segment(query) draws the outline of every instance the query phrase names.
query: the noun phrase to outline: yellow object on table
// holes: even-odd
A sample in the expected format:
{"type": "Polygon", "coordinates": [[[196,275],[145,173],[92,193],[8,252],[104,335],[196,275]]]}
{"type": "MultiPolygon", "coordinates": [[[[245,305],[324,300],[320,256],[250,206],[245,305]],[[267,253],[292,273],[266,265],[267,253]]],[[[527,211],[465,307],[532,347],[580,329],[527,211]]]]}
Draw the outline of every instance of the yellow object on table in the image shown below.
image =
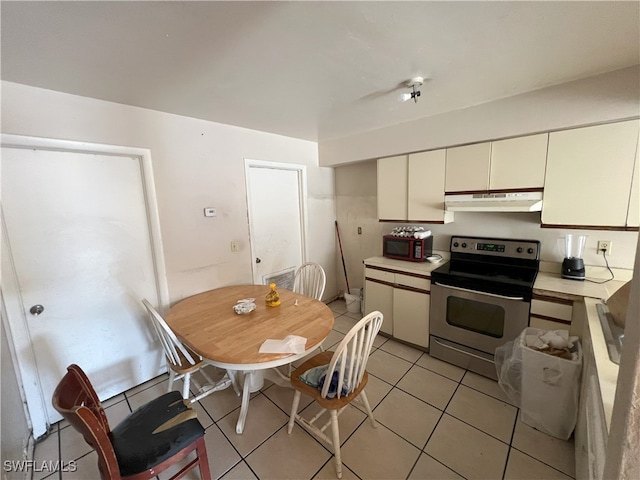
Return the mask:
{"type": "Polygon", "coordinates": [[[271,282],[270,287],[270,292],[265,296],[266,305],[270,307],[275,307],[280,305],[281,304],[280,300],[280,296],[276,290],[276,284],[271,282]]]}

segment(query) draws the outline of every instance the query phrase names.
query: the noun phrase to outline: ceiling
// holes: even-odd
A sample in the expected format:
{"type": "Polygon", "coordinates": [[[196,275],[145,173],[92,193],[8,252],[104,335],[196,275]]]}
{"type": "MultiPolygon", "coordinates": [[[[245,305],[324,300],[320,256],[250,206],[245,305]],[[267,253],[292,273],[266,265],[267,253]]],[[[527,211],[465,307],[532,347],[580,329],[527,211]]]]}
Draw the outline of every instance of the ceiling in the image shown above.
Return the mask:
{"type": "Polygon", "coordinates": [[[471,106],[640,63],[640,2],[518,2],[271,2],[31,2],[1,1],[1,75],[3,80],[315,141],[329,140],[471,106]],[[427,77],[418,102],[400,103],[397,99],[409,79],[418,74],[427,77]]]}

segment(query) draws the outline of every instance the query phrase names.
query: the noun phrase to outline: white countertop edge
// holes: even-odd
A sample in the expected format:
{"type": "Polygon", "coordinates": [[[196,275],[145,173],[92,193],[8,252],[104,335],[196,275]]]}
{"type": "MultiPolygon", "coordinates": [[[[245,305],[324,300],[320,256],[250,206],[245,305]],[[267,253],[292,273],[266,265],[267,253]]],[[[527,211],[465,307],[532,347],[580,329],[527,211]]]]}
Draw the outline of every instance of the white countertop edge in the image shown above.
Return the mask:
{"type": "Polygon", "coordinates": [[[443,258],[439,263],[421,262],[414,262],[402,260],[392,259],[380,256],[366,258],[363,262],[365,266],[369,265],[383,268],[396,269],[401,271],[423,275],[429,275],[432,271],[441,266],[449,260],[449,252],[433,251],[433,254],[440,254],[443,258]]]}
{"type": "Polygon", "coordinates": [[[612,362],[609,358],[607,347],[597,311],[596,306],[601,301],[591,298],[585,298],[586,314],[598,378],[604,412],[605,416],[607,431],[609,431],[613,406],[615,398],[619,366],[612,362]]]}

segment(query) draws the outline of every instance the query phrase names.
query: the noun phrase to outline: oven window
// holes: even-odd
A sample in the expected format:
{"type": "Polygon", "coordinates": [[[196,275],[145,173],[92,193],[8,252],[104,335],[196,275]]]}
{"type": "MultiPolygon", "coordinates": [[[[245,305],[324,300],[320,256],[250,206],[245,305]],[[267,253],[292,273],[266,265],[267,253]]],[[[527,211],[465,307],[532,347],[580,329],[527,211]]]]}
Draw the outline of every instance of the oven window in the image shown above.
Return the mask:
{"type": "Polygon", "coordinates": [[[493,304],[486,303],[453,296],[447,296],[446,322],[451,325],[478,333],[497,338],[501,338],[504,332],[505,316],[505,311],[503,307],[493,304]]]}

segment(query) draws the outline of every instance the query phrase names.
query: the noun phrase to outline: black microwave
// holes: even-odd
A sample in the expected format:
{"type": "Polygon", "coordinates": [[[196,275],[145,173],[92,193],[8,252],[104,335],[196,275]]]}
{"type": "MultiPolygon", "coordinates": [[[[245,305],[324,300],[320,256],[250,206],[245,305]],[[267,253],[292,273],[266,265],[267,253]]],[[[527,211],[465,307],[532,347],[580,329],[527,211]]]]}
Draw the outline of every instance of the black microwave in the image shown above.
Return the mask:
{"type": "Polygon", "coordinates": [[[404,260],[416,262],[424,262],[426,258],[432,254],[433,236],[426,237],[421,239],[412,237],[402,237],[391,235],[385,235],[383,238],[383,256],[388,258],[404,260]]]}

